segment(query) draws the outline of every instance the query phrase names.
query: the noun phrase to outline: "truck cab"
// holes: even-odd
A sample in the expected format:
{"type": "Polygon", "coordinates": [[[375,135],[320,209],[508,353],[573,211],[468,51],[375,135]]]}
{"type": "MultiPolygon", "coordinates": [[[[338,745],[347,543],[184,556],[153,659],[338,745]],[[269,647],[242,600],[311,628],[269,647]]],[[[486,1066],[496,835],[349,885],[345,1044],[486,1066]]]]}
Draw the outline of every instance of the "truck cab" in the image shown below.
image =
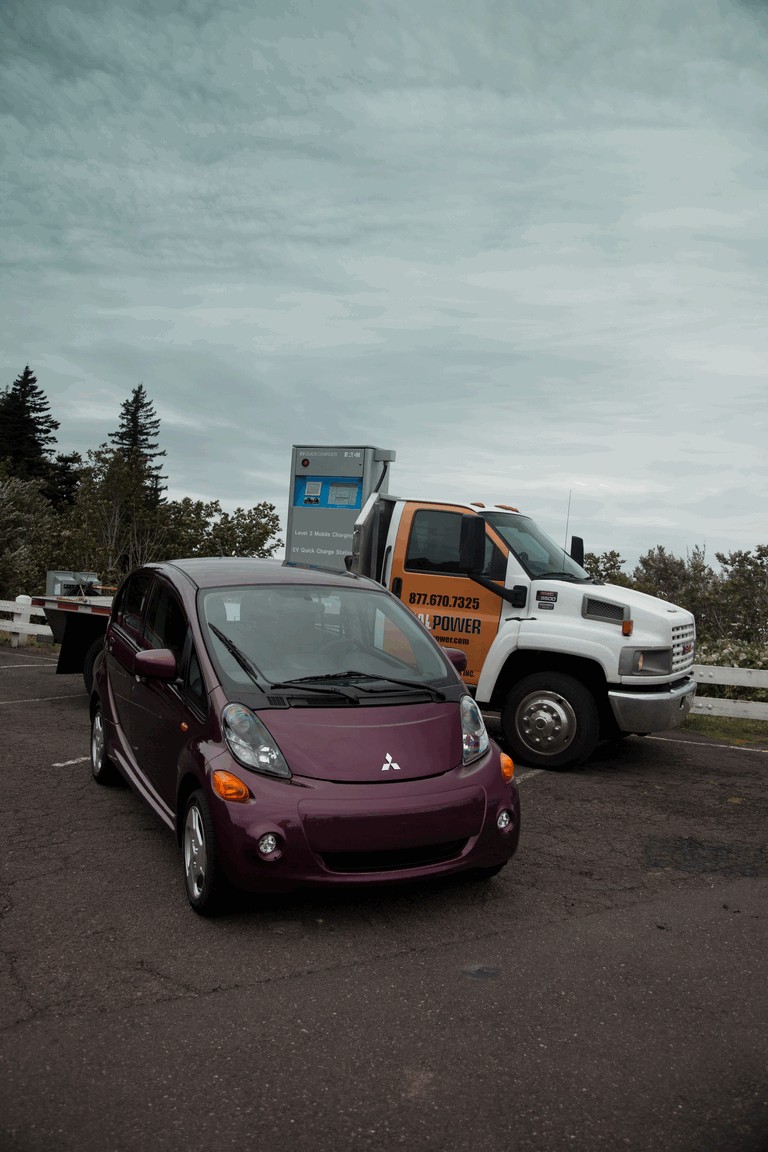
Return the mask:
{"type": "Polygon", "coordinates": [[[547,536],[531,517],[508,505],[489,506],[406,500],[374,494],[367,501],[355,525],[350,569],[375,578],[403,601],[443,647],[463,651],[467,661],[463,678],[482,707],[500,711],[503,730],[514,756],[524,763],[549,768],[570,768],[588,759],[599,740],[668,729],[681,724],[693,704],[695,623],[690,611],[627,588],[597,583],[582,569],[583,545],[575,538],[570,555],[547,536]]]}

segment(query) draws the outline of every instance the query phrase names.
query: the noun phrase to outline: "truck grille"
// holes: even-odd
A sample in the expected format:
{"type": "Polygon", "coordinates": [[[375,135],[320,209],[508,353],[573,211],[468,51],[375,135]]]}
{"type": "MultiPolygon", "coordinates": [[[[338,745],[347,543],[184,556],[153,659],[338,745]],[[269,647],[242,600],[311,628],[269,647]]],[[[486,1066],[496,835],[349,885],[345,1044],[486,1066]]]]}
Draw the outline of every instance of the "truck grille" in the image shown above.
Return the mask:
{"type": "Polygon", "coordinates": [[[672,631],[673,661],[673,672],[677,673],[685,671],[693,666],[695,655],[695,626],[692,622],[685,625],[673,626],[672,631]]]}

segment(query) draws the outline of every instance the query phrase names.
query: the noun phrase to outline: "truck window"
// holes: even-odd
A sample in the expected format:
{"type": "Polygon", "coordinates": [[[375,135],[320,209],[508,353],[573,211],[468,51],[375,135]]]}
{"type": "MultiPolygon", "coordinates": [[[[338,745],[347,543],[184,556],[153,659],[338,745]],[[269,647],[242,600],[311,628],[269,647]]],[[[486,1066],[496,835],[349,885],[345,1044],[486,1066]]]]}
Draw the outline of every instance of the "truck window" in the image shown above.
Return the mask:
{"type": "MultiPolygon", "coordinates": [[[[414,513],[404,566],[408,570],[446,574],[466,575],[459,570],[459,547],[462,513],[421,508],[414,513]]],[[[487,536],[484,567],[481,574],[493,580],[503,580],[506,573],[506,560],[500,549],[487,536]]]]}
{"type": "Polygon", "coordinates": [[[527,516],[492,510],[484,513],[484,518],[496,531],[520,562],[525,571],[532,577],[558,575],[562,578],[580,582],[587,582],[589,578],[586,572],[558,545],[550,538],[527,516]]]}

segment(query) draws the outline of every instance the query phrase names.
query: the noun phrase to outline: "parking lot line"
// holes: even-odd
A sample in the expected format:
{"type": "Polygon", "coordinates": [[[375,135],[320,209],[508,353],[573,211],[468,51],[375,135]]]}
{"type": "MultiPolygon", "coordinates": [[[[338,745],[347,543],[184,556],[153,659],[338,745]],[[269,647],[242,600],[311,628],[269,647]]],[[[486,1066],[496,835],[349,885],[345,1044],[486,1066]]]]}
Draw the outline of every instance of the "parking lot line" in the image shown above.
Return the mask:
{"type": "MultiPolygon", "coordinates": [[[[33,665],[29,662],[25,662],[17,665],[10,665],[0,664],[0,672],[11,669],[26,668],[32,667],[33,665]]],[[[56,661],[42,661],[36,663],[34,666],[48,667],[56,667],[56,661]]]]}
{"type": "MultiPolygon", "coordinates": [[[[756,752],[768,754],[768,748],[764,748],[746,744],[740,744],[734,745],[709,742],[701,742],[689,740],[682,740],[654,735],[649,735],[647,739],[655,740],[665,742],[689,745],[695,747],[719,748],[729,750],[734,750],[756,752]]],[[[768,739],[768,732],[765,737],[768,739]]]]}
{"type": "Polygon", "coordinates": [[[48,701],[77,697],[83,698],[83,691],[73,693],[69,693],[46,697],[18,699],[10,700],[0,700],[0,706],[5,705],[13,705],[25,703],[45,702],[48,701]]]}

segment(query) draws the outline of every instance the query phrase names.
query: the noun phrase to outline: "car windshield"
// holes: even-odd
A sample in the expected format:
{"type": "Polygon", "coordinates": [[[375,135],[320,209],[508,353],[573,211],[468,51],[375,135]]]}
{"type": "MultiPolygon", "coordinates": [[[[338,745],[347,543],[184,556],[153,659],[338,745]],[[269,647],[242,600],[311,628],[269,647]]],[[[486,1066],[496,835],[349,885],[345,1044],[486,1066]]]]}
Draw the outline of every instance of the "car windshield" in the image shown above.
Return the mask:
{"type": "Polygon", "coordinates": [[[328,678],[354,672],[392,682],[425,685],[452,679],[450,667],[409,611],[388,594],[360,587],[324,587],[292,584],[229,587],[201,590],[199,606],[207,647],[225,682],[235,686],[253,686],[259,676],[270,685],[299,680],[309,689],[312,678],[324,677],[329,692],[328,678]]]}
{"type": "Polygon", "coordinates": [[[485,520],[494,528],[511,550],[529,576],[535,579],[543,577],[556,578],[574,582],[591,582],[589,575],[560,547],[544,533],[532,519],[523,515],[489,511],[482,514],[485,520]]]}

